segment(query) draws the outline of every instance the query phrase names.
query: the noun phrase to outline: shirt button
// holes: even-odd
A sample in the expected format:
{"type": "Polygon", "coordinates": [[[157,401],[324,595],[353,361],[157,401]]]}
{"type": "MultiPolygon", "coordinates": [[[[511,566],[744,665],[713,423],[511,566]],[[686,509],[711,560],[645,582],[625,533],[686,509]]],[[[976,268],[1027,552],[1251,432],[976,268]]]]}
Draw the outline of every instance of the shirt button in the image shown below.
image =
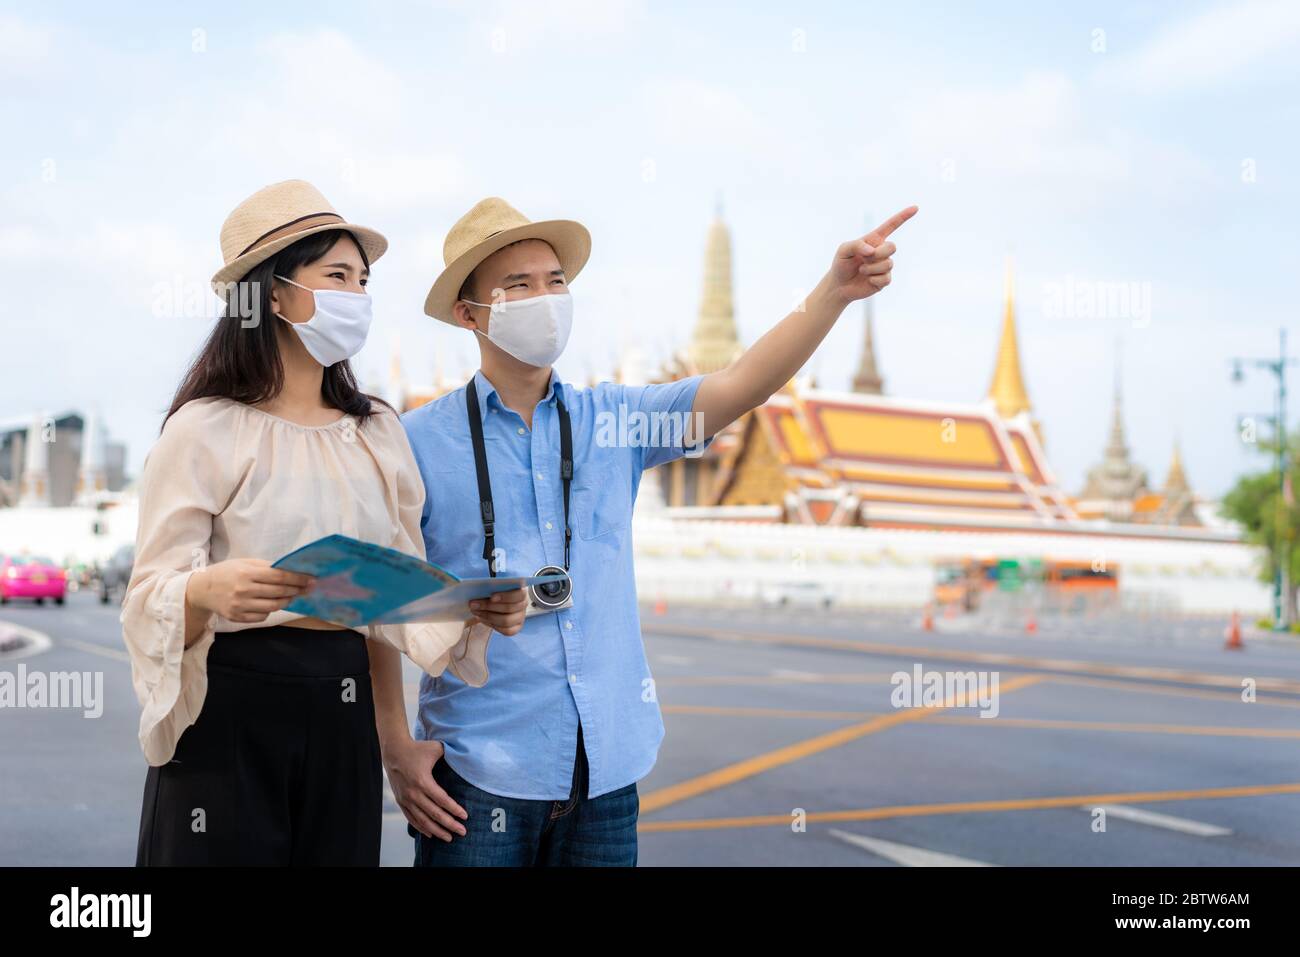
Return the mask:
{"type": "Polygon", "coordinates": [[[566,629],[570,629],[570,631],[573,627],[573,623],[570,621],[566,621],[565,624],[566,629]]]}
{"type": "Polygon", "coordinates": [[[578,679],[576,674],[572,674],[568,677],[571,683],[576,683],[578,679]]]}
{"type": "Polygon", "coordinates": [[[538,472],[535,475],[536,479],[540,481],[544,478],[543,477],[542,473],[538,472]]]}
{"type": "Polygon", "coordinates": [[[523,435],[525,433],[525,429],[523,427],[519,427],[518,429],[517,427],[517,432],[519,435],[523,435]]]}
{"type": "Polygon", "coordinates": [[[545,523],[545,528],[548,530],[552,529],[553,527],[552,523],[549,521],[545,523]]]}

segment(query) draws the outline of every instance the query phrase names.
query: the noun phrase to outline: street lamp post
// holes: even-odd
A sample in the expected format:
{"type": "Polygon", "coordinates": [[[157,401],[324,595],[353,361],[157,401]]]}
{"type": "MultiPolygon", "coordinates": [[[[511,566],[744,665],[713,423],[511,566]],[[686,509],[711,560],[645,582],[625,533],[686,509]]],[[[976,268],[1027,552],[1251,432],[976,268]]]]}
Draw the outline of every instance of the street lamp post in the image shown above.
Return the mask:
{"type": "Polygon", "coordinates": [[[1233,380],[1240,383],[1244,378],[1242,368],[1243,363],[1272,371],[1277,381],[1275,421],[1276,435],[1275,460],[1278,478],[1279,502],[1279,516],[1275,523],[1274,630],[1285,631],[1290,627],[1288,606],[1284,599],[1288,582],[1286,545],[1282,517],[1287,501],[1286,368],[1298,360],[1286,356],[1286,331],[1283,327],[1279,332],[1279,351],[1276,359],[1234,358],[1233,380]]]}

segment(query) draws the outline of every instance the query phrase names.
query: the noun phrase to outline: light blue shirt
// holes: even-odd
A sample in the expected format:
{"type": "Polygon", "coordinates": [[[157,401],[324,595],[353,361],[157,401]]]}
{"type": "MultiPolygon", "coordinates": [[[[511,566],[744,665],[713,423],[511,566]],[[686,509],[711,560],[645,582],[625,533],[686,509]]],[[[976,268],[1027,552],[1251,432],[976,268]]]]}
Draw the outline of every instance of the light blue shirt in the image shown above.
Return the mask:
{"type": "MultiPolygon", "coordinates": [[[[495,795],[533,800],[566,800],[571,790],[580,721],[589,764],[589,798],[616,790],[643,778],[653,767],[665,731],[641,635],[634,576],[631,516],[643,470],[685,455],[682,438],[701,376],[643,387],[604,383],[581,391],[561,382],[553,370],[547,393],[534,411],[532,429],[504,403],[481,371],[475,374],[495,511],[495,546],[503,551],[499,575],[531,575],[545,565],[563,565],[564,528],[559,420],[553,397],[559,393],[571,417],[574,463],[571,497],[573,608],[528,618],[520,634],[509,637],[494,632],[487,649],[489,678],[482,687],[470,687],[448,671],[436,678],[426,674],[421,679],[416,738],[442,741],[449,766],[472,784],[495,795]]],[[[462,577],[487,576],[472,442],[463,386],[401,417],[427,490],[422,526],[428,560],[462,577]]]]}

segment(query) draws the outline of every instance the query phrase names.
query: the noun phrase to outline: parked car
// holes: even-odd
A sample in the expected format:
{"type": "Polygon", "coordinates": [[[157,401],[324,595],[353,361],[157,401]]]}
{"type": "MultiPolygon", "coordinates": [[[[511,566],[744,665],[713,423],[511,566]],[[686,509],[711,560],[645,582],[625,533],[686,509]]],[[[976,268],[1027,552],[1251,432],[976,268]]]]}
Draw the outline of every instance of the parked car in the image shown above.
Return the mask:
{"type": "Polygon", "coordinates": [[[104,564],[99,571],[99,592],[101,603],[108,604],[114,595],[120,593],[124,595],[132,573],[134,558],[134,546],[129,544],[120,547],[104,564]]]}
{"type": "Polygon", "coordinates": [[[760,588],[760,599],[762,604],[769,607],[818,607],[829,610],[834,603],[833,596],[825,586],[816,581],[790,581],[766,584],[760,588]]]}
{"type": "Polygon", "coordinates": [[[46,598],[52,598],[57,605],[64,605],[67,585],[65,571],[47,558],[34,556],[10,555],[0,559],[0,604],[7,604],[11,598],[31,598],[38,604],[42,604],[46,598]]]}

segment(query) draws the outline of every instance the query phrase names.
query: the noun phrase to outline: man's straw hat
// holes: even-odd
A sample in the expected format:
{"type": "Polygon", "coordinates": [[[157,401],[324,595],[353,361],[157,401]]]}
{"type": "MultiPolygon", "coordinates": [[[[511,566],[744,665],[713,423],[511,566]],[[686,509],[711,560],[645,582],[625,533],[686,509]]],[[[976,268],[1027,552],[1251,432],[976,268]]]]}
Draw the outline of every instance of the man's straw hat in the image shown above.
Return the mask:
{"type": "Polygon", "coordinates": [[[495,252],[512,243],[527,239],[541,239],[552,247],[569,281],[575,278],[590,257],[591,238],[587,229],[578,222],[566,220],[532,222],[503,199],[491,197],[479,202],[451,228],[444,243],[444,270],[434,283],[426,299],[425,314],[455,325],[453,308],[464,282],[480,263],[495,252]]]}
{"type": "Polygon", "coordinates": [[[211,278],[214,288],[220,293],[224,284],[242,279],[251,269],[300,239],[328,230],[346,230],[352,234],[371,263],[383,255],[388,245],[386,238],[375,230],[347,222],[314,186],[302,180],[289,180],[263,188],[239,204],[221,227],[220,242],[225,265],[211,278]]]}

